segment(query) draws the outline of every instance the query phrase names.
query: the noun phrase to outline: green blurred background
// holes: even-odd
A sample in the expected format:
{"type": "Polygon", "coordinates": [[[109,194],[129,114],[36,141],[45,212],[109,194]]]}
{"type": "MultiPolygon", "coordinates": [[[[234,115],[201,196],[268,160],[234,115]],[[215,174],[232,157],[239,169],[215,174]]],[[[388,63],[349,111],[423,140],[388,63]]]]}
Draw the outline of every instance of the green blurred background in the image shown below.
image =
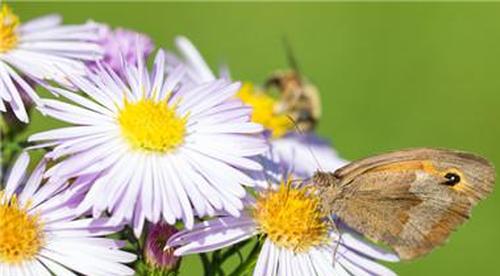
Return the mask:
{"type": "MultiPolygon", "coordinates": [[[[229,65],[234,78],[261,82],[276,69],[288,67],[281,38],[287,36],[293,47],[303,72],[319,87],[323,100],[324,115],[318,132],[333,141],[337,150],[347,159],[354,159],[380,152],[408,147],[431,146],[462,149],[483,154],[500,167],[500,84],[500,3],[402,3],[398,4],[376,3],[353,4],[347,3],[106,3],[25,3],[10,3],[22,21],[48,13],[61,13],[67,23],[80,23],[90,19],[133,29],[149,34],[158,46],[172,48],[174,35],[186,35],[197,45],[209,63],[215,67],[225,62],[229,65]]],[[[402,275],[498,275],[500,240],[500,194],[496,193],[475,208],[472,219],[454,234],[447,245],[418,261],[388,265],[402,275]]],[[[54,127],[56,123],[35,113],[28,131],[33,132],[54,127]]],[[[197,257],[189,257],[183,262],[181,275],[192,275],[202,273],[197,257]]]]}

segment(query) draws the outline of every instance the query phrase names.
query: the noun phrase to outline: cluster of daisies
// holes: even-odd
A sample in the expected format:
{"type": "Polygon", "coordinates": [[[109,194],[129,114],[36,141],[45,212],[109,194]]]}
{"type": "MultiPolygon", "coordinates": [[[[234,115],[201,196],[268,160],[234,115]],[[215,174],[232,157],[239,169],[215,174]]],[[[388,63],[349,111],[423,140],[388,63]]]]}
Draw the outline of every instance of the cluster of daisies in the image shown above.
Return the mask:
{"type": "Polygon", "coordinates": [[[31,106],[45,116],[63,122],[62,127],[33,134],[3,179],[0,188],[0,275],[166,275],[178,269],[181,256],[199,253],[207,270],[215,270],[214,275],[223,275],[215,266],[224,260],[221,255],[240,254],[242,260],[232,273],[262,275],[393,275],[391,271],[376,261],[398,261],[395,255],[368,242],[339,223],[331,223],[335,218],[323,212],[313,185],[301,185],[319,168],[333,170],[344,164],[331,147],[313,133],[297,133],[281,114],[272,113],[273,97],[255,93],[253,85],[232,80],[226,69],[215,75],[190,41],[182,37],[175,38],[176,51],[155,50],[152,40],[145,35],[92,22],[81,25],[62,25],[60,16],[51,15],[24,22],[4,4],[0,13],[0,108],[4,125],[13,119],[28,124],[31,106]],[[47,151],[38,164],[30,164],[30,151],[39,149],[47,151]]]}

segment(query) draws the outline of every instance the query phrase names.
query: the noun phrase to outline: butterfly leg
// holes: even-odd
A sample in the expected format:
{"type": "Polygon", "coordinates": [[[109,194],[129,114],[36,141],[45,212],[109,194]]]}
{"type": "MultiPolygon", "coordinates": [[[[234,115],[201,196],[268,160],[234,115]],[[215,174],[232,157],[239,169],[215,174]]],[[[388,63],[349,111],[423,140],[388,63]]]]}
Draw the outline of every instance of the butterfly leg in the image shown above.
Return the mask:
{"type": "Polygon", "coordinates": [[[341,240],[341,233],[340,229],[336,223],[332,216],[328,216],[328,218],[334,230],[334,232],[338,234],[338,236],[335,242],[335,245],[332,256],[332,262],[333,266],[335,266],[336,260],[336,256],[341,240]]]}

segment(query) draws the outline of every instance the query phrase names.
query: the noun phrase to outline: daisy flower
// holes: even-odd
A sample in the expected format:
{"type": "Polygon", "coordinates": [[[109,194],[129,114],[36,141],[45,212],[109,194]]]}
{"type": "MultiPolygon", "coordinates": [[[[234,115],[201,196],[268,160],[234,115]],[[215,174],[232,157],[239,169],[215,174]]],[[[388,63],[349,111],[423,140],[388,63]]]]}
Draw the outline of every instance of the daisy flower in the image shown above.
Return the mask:
{"type": "MultiPolygon", "coordinates": [[[[122,28],[112,29],[109,25],[99,23],[97,33],[97,42],[103,49],[103,57],[99,62],[106,64],[117,73],[120,77],[125,78],[125,73],[122,67],[122,58],[131,64],[137,64],[137,58],[140,58],[146,60],[152,52],[154,48],[154,45],[151,39],[145,34],[122,28]],[[136,49],[142,49],[139,57],[136,54],[136,49]]],[[[94,69],[98,67],[96,61],[87,62],[87,66],[88,66],[94,69]]]]}
{"type": "Polygon", "coordinates": [[[155,57],[154,70],[149,74],[140,58],[137,65],[125,64],[126,79],[124,83],[110,68],[101,68],[84,78],[71,76],[71,80],[89,99],[60,88],[48,87],[52,91],[65,97],[73,103],[49,99],[43,101],[44,107],[40,109],[50,116],[69,123],[73,126],[48,131],[30,136],[29,141],[43,141],[55,148],[48,154],[49,158],[66,158],[46,173],[48,177],[69,178],[80,175],[99,174],[79,208],[82,212],[91,209],[95,217],[107,209],[117,221],[126,220],[132,222],[136,235],[140,235],[145,220],[155,223],[159,221],[161,216],[171,225],[181,218],[188,228],[192,227],[195,215],[201,216],[214,214],[215,210],[224,210],[237,217],[243,207],[241,200],[247,193],[243,185],[252,186],[254,181],[241,170],[260,171],[261,165],[250,158],[267,150],[268,145],[261,135],[262,126],[249,121],[251,110],[233,97],[241,85],[225,80],[215,80],[201,85],[184,87],[182,80],[187,70],[181,65],[169,75],[165,74],[165,54],[161,49],[155,57]]]}
{"type": "Polygon", "coordinates": [[[340,237],[332,228],[331,224],[319,206],[320,200],[310,187],[294,185],[289,181],[277,187],[261,191],[253,202],[247,206],[247,212],[240,217],[222,216],[195,225],[192,230],[184,230],[173,235],[166,244],[168,249],[175,248],[174,254],[179,256],[212,251],[226,247],[256,236],[263,244],[254,269],[253,275],[382,275],[395,275],[392,271],[375,261],[380,260],[393,262],[398,260],[396,255],[370,244],[351,232],[342,229],[340,237]]]}
{"type": "Polygon", "coordinates": [[[24,152],[14,164],[4,190],[0,190],[0,275],[75,275],[79,273],[86,275],[133,275],[134,271],[122,263],[128,263],[135,260],[135,255],[120,250],[125,244],[124,242],[101,237],[119,231],[123,226],[110,225],[108,219],[102,218],[96,220],[85,218],[78,219],[75,208],[81,198],[82,184],[87,179],[79,179],[69,186],[67,182],[52,182],[42,183],[43,173],[45,169],[45,162],[41,162],[26,181],[23,180],[29,161],[28,155],[24,152]]]}
{"type": "Polygon", "coordinates": [[[61,18],[56,15],[50,15],[32,20],[24,23],[20,22],[19,17],[4,3],[0,12],[0,112],[6,112],[5,101],[10,106],[18,119],[24,122],[28,122],[28,116],[21,98],[19,89],[23,89],[31,100],[37,104],[42,103],[34,90],[21,76],[33,79],[50,79],[67,84],[66,75],[83,75],[85,71],[85,64],[80,60],[95,60],[100,58],[101,47],[92,42],[96,37],[96,28],[94,24],[60,26],[61,18]]]}

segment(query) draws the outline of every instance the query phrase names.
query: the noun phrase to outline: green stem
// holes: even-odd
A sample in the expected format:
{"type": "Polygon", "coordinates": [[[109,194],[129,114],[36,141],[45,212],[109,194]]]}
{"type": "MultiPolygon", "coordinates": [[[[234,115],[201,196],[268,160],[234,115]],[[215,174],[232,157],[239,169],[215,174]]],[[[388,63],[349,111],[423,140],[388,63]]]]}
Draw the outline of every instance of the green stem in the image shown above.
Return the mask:
{"type": "Polygon", "coordinates": [[[206,276],[210,275],[210,262],[208,257],[206,253],[200,253],[199,256],[201,260],[203,267],[204,271],[204,275],[206,276]]]}
{"type": "Polygon", "coordinates": [[[251,239],[247,239],[247,240],[241,242],[233,246],[225,252],[224,252],[220,258],[220,263],[222,264],[231,256],[236,253],[237,253],[240,258],[240,265],[243,261],[243,259],[241,256],[240,250],[245,246],[252,241],[251,239]]]}
{"type": "Polygon", "coordinates": [[[212,256],[212,265],[211,267],[213,271],[213,275],[216,275],[225,276],[225,274],[221,267],[222,263],[221,258],[221,250],[215,250],[212,256]]]}
{"type": "Polygon", "coordinates": [[[257,240],[254,246],[248,256],[246,260],[235,269],[229,276],[237,276],[250,274],[249,270],[255,265],[257,258],[259,254],[261,245],[259,240],[257,240]]]}
{"type": "MultiPolygon", "coordinates": [[[[1,146],[1,168],[2,172],[6,172],[10,166],[11,166],[15,159],[22,150],[22,148],[21,144],[16,142],[14,137],[8,134],[2,133],[0,138],[1,146]]],[[[5,173],[2,173],[2,177],[5,177],[5,173]]],[[[2,179],[2,183],[4,183],[6,179],[2,179]]]]}
{"type": "Polygon", "coordinates": [[[131,228],[127,226],[124,232],[125,236],[127,239],[133,246],[135,248],[136,254],[138,257],[137,261],[141,261],[143,256],[142,251],[142,247],[139,240],[135,236],[132,229],[131,228]]]}

